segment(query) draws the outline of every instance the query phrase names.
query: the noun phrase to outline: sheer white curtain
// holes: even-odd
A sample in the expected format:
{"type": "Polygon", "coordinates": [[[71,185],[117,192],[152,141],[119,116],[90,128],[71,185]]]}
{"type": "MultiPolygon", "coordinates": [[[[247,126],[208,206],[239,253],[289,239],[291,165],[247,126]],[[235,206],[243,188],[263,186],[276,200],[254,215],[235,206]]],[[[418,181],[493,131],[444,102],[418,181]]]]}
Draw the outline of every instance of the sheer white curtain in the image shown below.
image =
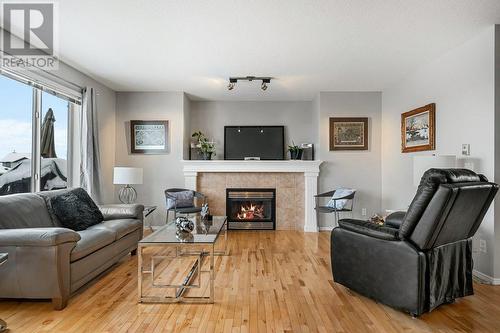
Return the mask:
{"type": "Polygon", "coordinates": [[[81,152],[80,175],[80,181],[81,187],[85,189],[96,202],[100,202],[101,197],[100,188],[100,179],[101,175],[97,117],[96,96],[95,89],[90,87],[85,87],[83,94],[82,108],[80,124],[81,122],[81,152]]]}

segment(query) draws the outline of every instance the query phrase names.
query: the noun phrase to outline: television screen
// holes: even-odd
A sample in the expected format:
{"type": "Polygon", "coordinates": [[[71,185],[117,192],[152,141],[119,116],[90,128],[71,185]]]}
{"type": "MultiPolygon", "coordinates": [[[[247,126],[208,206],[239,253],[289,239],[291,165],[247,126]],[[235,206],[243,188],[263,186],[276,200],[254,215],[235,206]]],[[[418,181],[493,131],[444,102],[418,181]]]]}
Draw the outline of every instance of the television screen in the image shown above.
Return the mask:
{"type": "Polygon", "coordinates": [[[258,157],[262,160],[284,160],[284,126],[225,126],[224,153],[224,159],[229,160],[242,160],[246,157],[258,157]]]}

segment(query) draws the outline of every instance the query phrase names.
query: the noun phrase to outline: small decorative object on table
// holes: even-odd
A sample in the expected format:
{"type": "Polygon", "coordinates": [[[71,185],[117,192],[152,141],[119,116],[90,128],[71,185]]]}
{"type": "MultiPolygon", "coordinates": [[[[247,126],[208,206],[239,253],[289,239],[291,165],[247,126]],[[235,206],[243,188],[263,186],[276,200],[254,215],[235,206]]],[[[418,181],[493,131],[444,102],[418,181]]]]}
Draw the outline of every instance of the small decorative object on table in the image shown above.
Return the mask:
{"type": "Polygon", "coordinates": [[[202,210],[201,210],[200,214],[202,218],[202,220],[207,221],[205,220],[210,220],[211,217],[209,208],[208,203],[204,203],[202,206],[202,210]]]}
{"type": "Polygon", "coordinates": [[[212,159],[212,155],[215,156],[216,154],[216,147],[214,142],[213,141],[209,141],[201,131],[197,131],[192,134],[192,138],[196,138],[197,142],[196,148],[197,147],[199,148],[202,155],[203,160],[210,160],[212,159]]]}
{"type": "Polygon", "coordinates": [[[384,218],[378,214],[374,214],[370,219],[369,221],[373,223],[381,226],[384,225],[384,218]]]}
{"type": "Polygon", "coordinates": [[[177,218],[175,222],[177,230],[176,235],[178,239],[187,240],[193,237],[191,233],[194,229],[195,226],[193,221],[185,217],[182,216],[177,218]]]}
{"type": "Polygon", "coordinates": [[[288,146],[288,150],[290,153],[290,159],[293,160],[301,160],[302,156],[303,148],[300,147],[294,144],[293,140],[291,145],[288,146]]]}

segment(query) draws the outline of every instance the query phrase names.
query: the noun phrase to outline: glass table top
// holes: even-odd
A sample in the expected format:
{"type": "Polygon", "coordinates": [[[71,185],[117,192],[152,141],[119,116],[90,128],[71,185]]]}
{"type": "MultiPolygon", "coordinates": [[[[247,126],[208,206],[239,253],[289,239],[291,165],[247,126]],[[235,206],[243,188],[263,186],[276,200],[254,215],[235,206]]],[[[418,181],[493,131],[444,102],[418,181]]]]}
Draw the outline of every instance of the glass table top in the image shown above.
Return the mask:
{"type": "Polygon", "coordinates": [[[162,227],[138,242],[141,244],[179,243],[206,243],[210,244],[215,243],[218,237],[225,225],[227,220],[227,216],[213,216],[212,221],[203,221],[199,215],[188,218],[195,223],[194,230],[190,233],[177,235],[177,229],[174,221],[162,227]]]}

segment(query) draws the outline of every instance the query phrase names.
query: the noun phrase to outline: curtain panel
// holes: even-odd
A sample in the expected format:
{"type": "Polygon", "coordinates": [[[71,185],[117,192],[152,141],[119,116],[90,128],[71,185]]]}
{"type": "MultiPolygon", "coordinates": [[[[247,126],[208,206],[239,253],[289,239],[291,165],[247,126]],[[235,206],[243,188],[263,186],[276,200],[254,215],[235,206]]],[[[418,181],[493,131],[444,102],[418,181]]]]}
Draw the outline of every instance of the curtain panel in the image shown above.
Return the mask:
{"type": "Polygon", "coordinates": [[[96,96],[95,89],[90,87],[86,87],[83,92],[83,96],[81,117],[80,121],[81,125],[81,136],[80,140],[81,144],[80,182],[82,188],[84,188],[95,201],[99,203],[101,202],[101,193],[100,189],[101,179],[101,169],[98,130],[96,96]]]}

